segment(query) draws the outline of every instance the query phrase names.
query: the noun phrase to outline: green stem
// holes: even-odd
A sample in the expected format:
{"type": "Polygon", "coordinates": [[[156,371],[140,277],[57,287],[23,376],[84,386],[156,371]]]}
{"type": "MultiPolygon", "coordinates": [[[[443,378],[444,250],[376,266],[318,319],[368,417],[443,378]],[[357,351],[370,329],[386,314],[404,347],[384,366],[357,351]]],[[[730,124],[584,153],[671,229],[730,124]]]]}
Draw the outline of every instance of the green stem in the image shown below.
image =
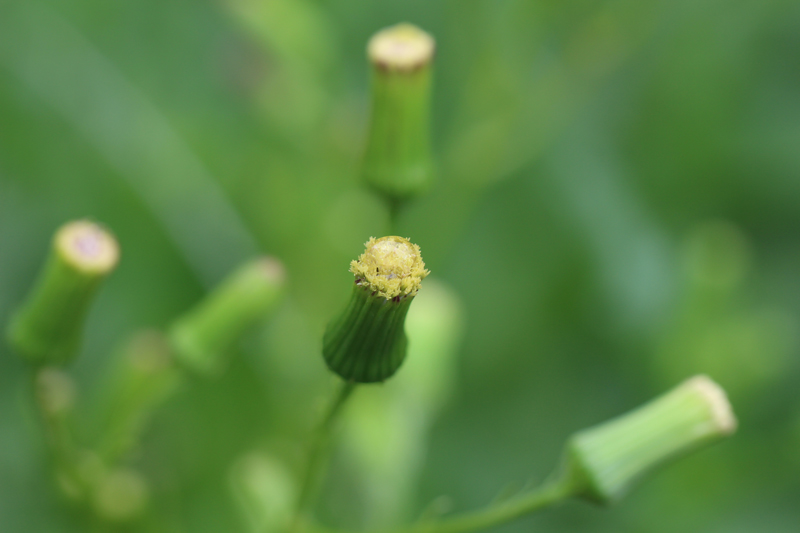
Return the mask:
{"type": "Polygon", "coordinates": [[[46,405],[47,401],[43,395],[48,393],[41,390],[40,376],[44,369],[36,369],[31,374],[31,394],[51,460],[54,466],[53,470],[65,478],[61,481],[68,483],[70,489],[78,492],[72,496],[83,496],[86,489],[85,483],[80,473],[78,465],[78,450],[70,427],[69,414],[64,412],[56,411],[46,405]]]}
{"type": "Polygon", "coordinates": [[[565,480],[560,479],[546,483],[536,490],[528,493],[483,509],[436,522],[419,524],[403,529],[394,530],[394,533],[463,533],[482,530],[501,525],[567,499],[573,495],[572,484],[565,480]]]}
{"type": "MultiPolygon", "coordinates": [[[[511,499],[491,505],[483,509],[466,513],[441,520],[414,524],[406,527],[389,530],[380,533],[466,533],[483,530],[502,525],[570,498],[575,494],[575,484],[569,476],[562,476],[549,481],[537,489],[511,499]]],[[[307,528],[306,533],[345,533],[340,531],[317,527],[307,528]]]]}
{"type": "Polygon", "coordinates": [[[349,382],[342,382],[341,386],[323,419],[321,421],[313,437],[309,450],[305,475],[303,480],[294,518],[292,524],[291,531],[300,531],[303,518],[312,505],[318,478],[323,470],[333,427],[346,401],[350,396],[357,383],[349,382]]]}
{"type": "Polygon", "coordinates": [[[186,376],[174,362],[169,344],[160,332],[153,331],[142,331],[125,344],[116,361],[115,367],[103,385],[102,394],[98,400],[96,450],[106,465],[116,465],[139,441],[153,415],[183,384],[186,376]]]}
{"type": "Polygon", "coordinates": [[[176,359],[187,368],[201,375],[219,375],[227,364],[231,349],[246,332],[277,307],[284,292],[285,272],[282,263],[273,258],[262,257],[243,264],[231,274],[197,305],[182,317],[170,328],[169,335],[176,359]]]}
{"type": "Polygon", "coordinates": [[[389,211],[389,235],[398,235],[398,221],[400,212],[403,207],[405,202],[402,200],[394,198],[388,198],[387,200],[389,211]]]}

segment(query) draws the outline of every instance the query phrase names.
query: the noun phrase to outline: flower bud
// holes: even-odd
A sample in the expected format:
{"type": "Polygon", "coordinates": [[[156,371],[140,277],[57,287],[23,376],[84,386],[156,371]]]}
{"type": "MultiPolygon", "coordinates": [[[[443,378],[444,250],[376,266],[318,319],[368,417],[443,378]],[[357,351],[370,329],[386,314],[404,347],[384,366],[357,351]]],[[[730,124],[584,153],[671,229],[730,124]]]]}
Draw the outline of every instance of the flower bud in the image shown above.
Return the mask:
{"type": "Polygon", "coordinates": [[[100,283],[117,265],[119,254],[117,242],[111,234],[96,224],[83,220],[69,223],[61,227],[55,235],[47,262],[32,292],[12,320],[7,334],[12,345],[23,357],[36,364],[65,364],[72,360],[80,349],[85,318],[100,283]]]}
{"type": "Polygon", "coordinates": [[[404,329],[405,318],[411,303],[420,288],[422,279],[429,274],[422,260],[419,247],[406,239],[394,235],[377,239],[371,238],[366,244],[366,251],[356,260],[351,263],[350,271],[355,275],[355,282],[350,302],[342,313],[328,325],[323,340],[323,356],[329,368],[345,380],[360,383],[381,382],[392,376],[402,364],[406,354],[407,341],[404,329]]]}
{"type": "Polygon", "coordinates": [[[400,24],[381,31],[374,35],[368,44],[368,54],[372,67],[372,99],[371,116],[363,167],[363,175],[367,184],[393,201],[403,200],[420,194],[428,188],[433,178],[433,171],[430,150],[429,113],[430,101],[431,67],[435,46],[433,38],[422,30],[410,24],[400,24]]]}
{"type": "Polygon", "coordinates": [[[572,477],[575,494],[596,502],[606,504],[619,500],[638,479],[669,460],[727,437],[735,431],[737,422],[725,393],[715,382],[702,375],[691,378],[672,390],[638,409],[603,424],[581,431],[572,437],[567,446],[565,475],[572,477]]]}
{"type": "Polygon", "coordinates": [[[241,336],[277,305],[283,292],[285,273],[281,262],[271,258],[261,258],[244,265],[233,273],[192,310],[176,322],[170,332],[170,339],[175,352],[176,359],[189,368],[203,374],[213,374],[219,372],[226,362],[226,355],[241,336]]]}

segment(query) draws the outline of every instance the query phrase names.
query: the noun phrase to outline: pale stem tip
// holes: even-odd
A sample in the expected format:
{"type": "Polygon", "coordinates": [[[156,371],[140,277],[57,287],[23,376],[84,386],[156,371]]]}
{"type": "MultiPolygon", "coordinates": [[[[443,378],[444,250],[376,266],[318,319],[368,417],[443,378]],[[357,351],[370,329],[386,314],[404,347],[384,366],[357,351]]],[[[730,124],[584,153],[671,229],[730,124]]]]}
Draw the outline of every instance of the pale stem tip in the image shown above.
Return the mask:
{"type": "Polygon", "coordinates": [[[116,239],[107,231],[95,223],[85,220],[79,220],[67,224],[60,228],[55,237],[56,246],[63,258],[79,270],[86,272],[102,274],[113,270],[119,260],[119,249],[116,239]]]}
{"type": "Polygon", "coordinates": [[[435,41],[430,35],[417,27],[407,23],[402,23],[382,30],[375,34],[368,43],[368,55],[372,63],[377,67],[389,70],[406,71],[411,71],[426,65],[431,62],[435,49],[435,41]]]}
{"type": "Polygon", "coordinates": [[[720,432],[727,435],[732,434],[736,430],[738,423],[731,405],[725,392],[718,384],[705,375],[698,375],[689,379],[685,382],[685,386],[692,388],[699,393],[701,397],[705,400],[711,412],[713,422],[720,432]]]}

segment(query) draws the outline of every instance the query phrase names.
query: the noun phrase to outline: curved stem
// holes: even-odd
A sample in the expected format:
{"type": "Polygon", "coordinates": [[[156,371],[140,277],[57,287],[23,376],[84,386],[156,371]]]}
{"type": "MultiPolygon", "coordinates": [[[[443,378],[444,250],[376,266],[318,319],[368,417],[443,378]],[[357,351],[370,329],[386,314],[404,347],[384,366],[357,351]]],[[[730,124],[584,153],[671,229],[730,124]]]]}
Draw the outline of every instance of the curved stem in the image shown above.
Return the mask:
{"type": "MultiPolygon", "coordinates": [[[[483,509],[432,522],[425,522],[391,530],[384,533],[466,533],[483,530],[504,524],[513,520],[563,501],[574,495],[576,488],[569,477],[560,477],[545,483],[539,488],[527,493],[503,502],[491,505],[483,509]]],[[[337,531],[313,528],[309,529],[308,533],[343,533],[337,531]]]]}
{"type": "Polygon", "coordinates": [[[66,381],[69,378],[58,378],[54,380],[42,380],[43,372],[53,371],[47,367],[35,367],[30,375],[30,393],[43,438],[47,447],[54,474],[61,477],[70,496],[84,497],[88,489],[87,481],[80,471],[78,461],[80,452],[72,431],[71,408],[57,404],[64,401],[69,402],[70,391],[71,383],[66,381]]]}
{"type": "Polygon", "coordinates": [[[389,210],[390,232],[393,235],[397,230],[397,223],[399,215],[401,208],[401,201],[396,199],[388,199],[389,210]]]}
{"type": "Polygon", "coordinates": [[[328,449],[332,428],[343,406],[356,386],[355,382],[342,382],[341,386],[324,417],[321,421],[312,439],[308,455],[307,464],[293,521],[290,531],[296,531],[300,529],[303,516],[312,505],[318,478],[323,468],[328,449]]]}
{"type": "Polygon", "coordinates": [[[489,507],[437,522],[421,524],[397,531],[393,533],[463,533],[482,530],[506,523],[569,498],[572,494],[572,484],[560,479],[553,482],[549,482],[537,489],[528,493],[489,507]]]}

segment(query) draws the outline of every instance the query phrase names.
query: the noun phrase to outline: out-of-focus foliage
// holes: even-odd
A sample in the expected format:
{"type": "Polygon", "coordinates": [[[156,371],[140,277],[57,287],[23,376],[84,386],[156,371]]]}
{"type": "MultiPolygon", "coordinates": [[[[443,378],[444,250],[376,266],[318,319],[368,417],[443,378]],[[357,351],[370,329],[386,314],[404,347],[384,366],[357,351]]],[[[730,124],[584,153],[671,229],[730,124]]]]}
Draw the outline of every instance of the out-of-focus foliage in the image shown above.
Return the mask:
{"type": "MultiPolygon", "coordinates": [[[[433,126],[439,178],[431,193],[402,213],[395,231],[420,245],[430,271],[431,294],[420,293],[416,327],[432,359],[400,370],[397,383],[356,394],[321,500],[320,517],[339,526],[386,525],[444,507],[470,509],[550,472],[565,436],[627,410],[696,373],[706,372],[728,389],[742,424],[736,438],[665,470],[610,511],[575,502],[508,526],[503,531],[795,532],[800,521],[800,209],[800,4],[789,0],[556,1],[174,0],[0,0],[0,323],[4,326],[35,278],[52,231],[66,220],[89,216],[114,229],[123,257],[90,316],[84,349],[75,367],[79,410],[90,412],[122,342],[143,328],[165,328],[236,265],[262,251],[286,262],[291,293],[277,314],[244,342],[227,372],[218,380],[194,380],[160,410],[129,463],[146,477],[149,509],[130,531],[250,531],[279,515],[301,464],[306,436],[333,384],[318,353],[324,324],[344,303],[352,282],[346,267],[369,237],[388,233],[388,214],[382,203],[359,186],[358,171],[368,106],[365,42],[375,30],[407,19],[437,37],[433,126]],[[445,340],[426,336],[425,326],[439,316],[445,340]],[[259,510],[259,493],[277,510],[267,518],[259,510]]],[[[30,405],[27,368],[3,345],[0,356],[0,531],[86,531],[85,518],[58,499],[30,405]]]]}

